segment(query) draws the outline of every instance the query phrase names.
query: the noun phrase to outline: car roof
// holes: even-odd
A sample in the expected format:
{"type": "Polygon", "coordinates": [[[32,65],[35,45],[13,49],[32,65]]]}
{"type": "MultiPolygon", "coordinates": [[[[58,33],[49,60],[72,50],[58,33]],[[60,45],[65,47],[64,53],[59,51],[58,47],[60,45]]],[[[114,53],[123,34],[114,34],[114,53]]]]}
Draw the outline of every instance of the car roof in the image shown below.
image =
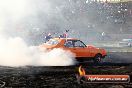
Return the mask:
{"type": "Polygon", "coordinates": [[[54,38],[52,39],[59,40],[78,40],[80,39],[72,38],[54,38]]]}

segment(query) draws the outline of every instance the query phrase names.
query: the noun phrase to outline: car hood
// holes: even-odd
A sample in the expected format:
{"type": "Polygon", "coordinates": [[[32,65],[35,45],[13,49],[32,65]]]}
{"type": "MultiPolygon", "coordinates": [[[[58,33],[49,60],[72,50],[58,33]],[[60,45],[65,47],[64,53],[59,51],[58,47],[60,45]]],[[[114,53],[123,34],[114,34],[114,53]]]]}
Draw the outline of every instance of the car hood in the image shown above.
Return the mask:
{"type": "Polygon", "coordinates": [[[39,46],[40,47],[48,49],[51,49],[55,47],[55,45],[49,45],[45,43],[39,46]]]}

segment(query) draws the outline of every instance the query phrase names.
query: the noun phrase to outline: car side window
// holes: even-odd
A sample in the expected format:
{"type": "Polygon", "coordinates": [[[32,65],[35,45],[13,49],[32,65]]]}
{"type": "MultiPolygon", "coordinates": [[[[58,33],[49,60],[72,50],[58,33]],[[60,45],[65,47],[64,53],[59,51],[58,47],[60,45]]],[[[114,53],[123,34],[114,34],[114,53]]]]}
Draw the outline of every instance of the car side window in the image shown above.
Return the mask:
{"type": "Polygon", "coordinates": [[[74,47],[82,47],[83,48],[87,46],[82,42],[83,41],[78,40],[76,41],[74,41],[74,47]]]}
{"type": "Polygon", "coordinates": [[[73,42],[69,40],[65,42],[64,46],[70,48],[74,47],[73,46],[73,42]]]}

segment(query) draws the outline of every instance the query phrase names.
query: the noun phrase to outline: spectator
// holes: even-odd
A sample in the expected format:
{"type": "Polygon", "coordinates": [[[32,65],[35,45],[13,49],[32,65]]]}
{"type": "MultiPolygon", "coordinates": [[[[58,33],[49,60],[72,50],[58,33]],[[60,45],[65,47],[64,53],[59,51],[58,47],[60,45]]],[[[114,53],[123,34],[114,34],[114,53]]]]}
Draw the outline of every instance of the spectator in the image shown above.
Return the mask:
{"type": "Polygon", "coordinates": [[[52,37],[51,33],[48,33],[47,37],[46,35],[45,38],[46,42],[50,40],[52,37]]]}
{"type": "Polygon", "coordinates": [[[105,40],[105,36],[106,36],[105,32],[102,32],[101,36],[102,34],[102,40],[105,40]]]}
{"type": "Polygon", "coordinates": [[[58,37],[60,38],[64,38],[64,36],[62,34],[58,37]]]}
{"type": "Polygon", "coordinates": [[[66,38],[68,36],[66,35],[68,34],[64,33],[60,35],[59,38],[66,38]]]}

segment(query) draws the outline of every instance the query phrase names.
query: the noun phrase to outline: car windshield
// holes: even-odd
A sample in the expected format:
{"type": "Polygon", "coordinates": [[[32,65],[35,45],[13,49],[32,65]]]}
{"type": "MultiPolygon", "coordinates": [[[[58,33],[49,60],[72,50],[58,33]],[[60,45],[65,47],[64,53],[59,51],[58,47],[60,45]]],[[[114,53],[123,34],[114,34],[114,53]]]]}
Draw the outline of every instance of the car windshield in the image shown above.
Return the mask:
{"type": "Polygon", "coordinates": [[[59,41],[54,39],[50,39],[47,43],[46,41],[46,44],[51,45],[55,45],[59,43],[59,41]]]}

